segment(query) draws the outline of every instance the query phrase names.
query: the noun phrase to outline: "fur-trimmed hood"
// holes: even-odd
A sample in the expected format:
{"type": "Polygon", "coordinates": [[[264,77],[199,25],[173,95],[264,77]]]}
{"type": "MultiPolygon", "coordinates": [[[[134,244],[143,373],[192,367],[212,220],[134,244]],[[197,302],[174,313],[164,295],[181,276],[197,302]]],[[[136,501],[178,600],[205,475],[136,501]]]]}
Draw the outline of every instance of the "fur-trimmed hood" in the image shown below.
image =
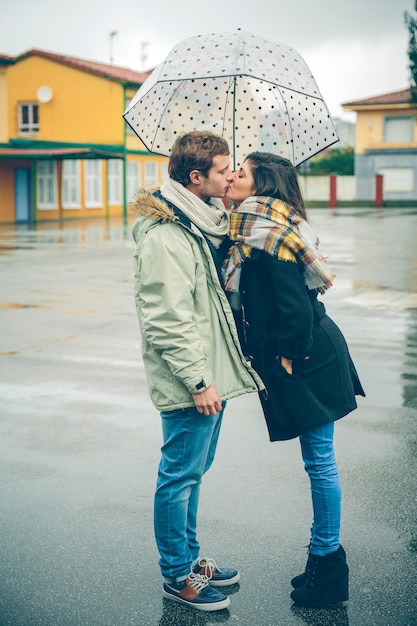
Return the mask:
{"type": "Polygon", "coordinates": [[[153,194],[159,189],[157,188],[140,189],[128,208],[138,217],[150,218],[153,221],[164,223],[178,221],[178,218],[171,207],[159,197],[153,194]]]}

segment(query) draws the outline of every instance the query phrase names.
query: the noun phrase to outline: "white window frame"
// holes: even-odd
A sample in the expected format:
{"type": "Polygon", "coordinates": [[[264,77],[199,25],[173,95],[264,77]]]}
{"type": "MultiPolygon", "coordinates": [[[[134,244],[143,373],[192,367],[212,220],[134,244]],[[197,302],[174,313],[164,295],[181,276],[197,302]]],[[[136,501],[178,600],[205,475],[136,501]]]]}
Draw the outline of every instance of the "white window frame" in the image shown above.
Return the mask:
{"type": "Polygon", "coordinates": [[[39,107],[37,102],[22,102],[18,103],[18,132],[19,136],[37,135],[39,132],[39,107]],[[27,107],[28,119],[25,123],[23,120],[24,108],[27,107]]]}
{"type": "Polygon", "coordinates": [[[41,210],[54,210],[58,208],[57,201],[57,165],[56,161],[50,160],[40,160],[37,162],[36,175],[37,203],[37,208],[41,210]]]}
{"type": "Polygon", "coordinates": [[[81,209],[80,167],[80,161],[76,159],[68,159],[62,161],[62,205],[63,209],[81,209]]]}
{"type": "Polygon", "coordinates": [[[84,161],[85,196],[85,204],[86,208],[103,208],[102,161],[103,160],[91,159],[84,161]]]}
{"type": "Polygon", "coordinates": [[[109,159],[107,162],[107,174],[108,196],[108,201],[109,205],[121,205],[123,202],[123,192],[122,183],[123,161],[120,159],[109,159]]]}
{"type": "Polygon", "coordinates": [[[161,163],[161,171],[162,181],[166,180],[169,176],[168,171],[168,165],[169,165],[168,161],[165,162],[165,161],[161,163]]]}
{"type": "Polygon", "coordinates": [[[148,160],[150,161],[145,161],[145,179],[144,181],[145,187],[154,185],[158,184],[158,163],[155,161],[148,160]]]}
{"type": "Polygon", "coordinates": [[[142,170],[142,163],[139,161],[131,160],[126,161],[126,185],[127,201],[130,202],[134,198],[138,191],[141,186],[142,170]]]}
{"type": "Polygon", "coordinates": [[[414,141],[414,131],[415,123],[414,116],[410,115],[399,115],[395,116],[384,116],[384,143],[409,143],[414,141]]]}

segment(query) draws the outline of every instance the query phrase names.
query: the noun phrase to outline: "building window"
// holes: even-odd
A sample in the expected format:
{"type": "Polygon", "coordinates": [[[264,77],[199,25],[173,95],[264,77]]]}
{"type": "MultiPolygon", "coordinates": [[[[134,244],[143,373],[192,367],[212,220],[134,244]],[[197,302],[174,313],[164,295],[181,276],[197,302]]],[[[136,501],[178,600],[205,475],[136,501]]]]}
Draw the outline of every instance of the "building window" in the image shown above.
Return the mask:
{"type": "Polygon", "coordinates": [[[384,193],[397,192],[407,192],[409,193],[414,191],[414,171],[412,168],[390,167],[385,167],[378,170],[379,174],[383,175],[383,189],[384,193]]]}
{"type": "Polygon", "coordinates": [[[107,161],[108,165],[108,201],[110,205],[118,205],[122,204],[122,161],[118,159],[111,159],[107,161]]]}
{"type": "Polygon", "coordinates": [[[158,181],[157,176],[157,163],[154,161],[147,161],[145,164],[145,186],[149,186],[157,184],[158,181]]]}
{"type": "Polygon", "coordinates": [[[162,162],[161,167],[162,175],[162,179],[163,181],[167,179],[169,177],[168,170],[168,161],[164,162],[162,162]]]}
{"type": "Polygon", "coordinates": [[[126,161],[127,172],[126,176],[127,188],[127,201],[130,202],[134,198],[138,191],[141,186],[141,163],[138,161],[126,161]]]}
{"type": "Polygon", "coordinates": [[[384,142],[391,143],[405,143],[414,141],[414,116],[386,116],[384,119],[384,142]]]}
{"type": "Polygon", "coordinates": [[[20,103],[18,106],[18,125],[19,135],[34,135],[38,134],[39,130],[38,105],[37,103],[32,103],[28,102],[26,103],[20,103]]]}
{"type": "Polygon", "coordinates": [[[80,194],[80,160],[64,160],[62,168],[62,205],[64,209],[78,209],[81,207],[80,194]]]}
{"type": "Polygon", "coordinates": [[[40,210],[51,210],[57,208],[57,190],[56,161],[38,161],[37,166],[37,205],[40,210]]]}
{"type": "Polygon", "coordinates": [[[85,163],[85,204],[87,208],[99,208],[103,206],[102,189],[102,160],[87,160],[85,163]]]}

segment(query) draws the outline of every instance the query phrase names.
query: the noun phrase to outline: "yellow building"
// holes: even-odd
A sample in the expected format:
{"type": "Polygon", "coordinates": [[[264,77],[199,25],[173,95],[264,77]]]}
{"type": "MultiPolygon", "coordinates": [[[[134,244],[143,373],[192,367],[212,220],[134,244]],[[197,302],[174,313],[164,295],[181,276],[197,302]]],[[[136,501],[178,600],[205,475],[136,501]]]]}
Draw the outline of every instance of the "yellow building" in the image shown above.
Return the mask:
{"type": "Polygon", "coordinates": [[[72,218],[126,216],[128,203],[139,187],[157,184],[166,176],[168,158],[147,152],[145,147],[123,120],[122,115],[126,106],[150,72],[138,72],[125,68],[33,49],[13,58],[0,54],[0,222],[32,222],[72,218]]]}
{"type": "Polygon", "coordinates": [[[15,62],[12,57],[4,55],[0,55],[0,145],[3,143],[8,141],[8,110],[7,95],[6,74],[8,66],[15,62]]]}
{"type": "Polygon", "coordinates": [[[357,112],[355,148],[356,197],[360,199],[373,199],[375,195],[375,175],[383,175],[384,200],[417,200],[417,103],[412,100],[412,94],[410,88],[399,91],[393,92],[350,102],[343,103],[343,109],[357,112]]]}

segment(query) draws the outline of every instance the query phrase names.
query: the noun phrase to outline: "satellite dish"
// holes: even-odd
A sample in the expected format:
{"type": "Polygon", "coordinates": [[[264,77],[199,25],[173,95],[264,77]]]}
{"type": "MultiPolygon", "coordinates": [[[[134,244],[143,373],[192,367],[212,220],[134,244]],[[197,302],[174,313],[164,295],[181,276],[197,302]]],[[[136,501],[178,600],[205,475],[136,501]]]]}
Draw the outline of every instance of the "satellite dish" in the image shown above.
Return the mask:
{"type": "Polygon", "coordinates": [[[52,89],[48,86],[42,86],[38,88],[37,93],[37,97],[39,101],[43,103],[47,103],[51,101],[53,96],[53,94],[52,89]]]}

